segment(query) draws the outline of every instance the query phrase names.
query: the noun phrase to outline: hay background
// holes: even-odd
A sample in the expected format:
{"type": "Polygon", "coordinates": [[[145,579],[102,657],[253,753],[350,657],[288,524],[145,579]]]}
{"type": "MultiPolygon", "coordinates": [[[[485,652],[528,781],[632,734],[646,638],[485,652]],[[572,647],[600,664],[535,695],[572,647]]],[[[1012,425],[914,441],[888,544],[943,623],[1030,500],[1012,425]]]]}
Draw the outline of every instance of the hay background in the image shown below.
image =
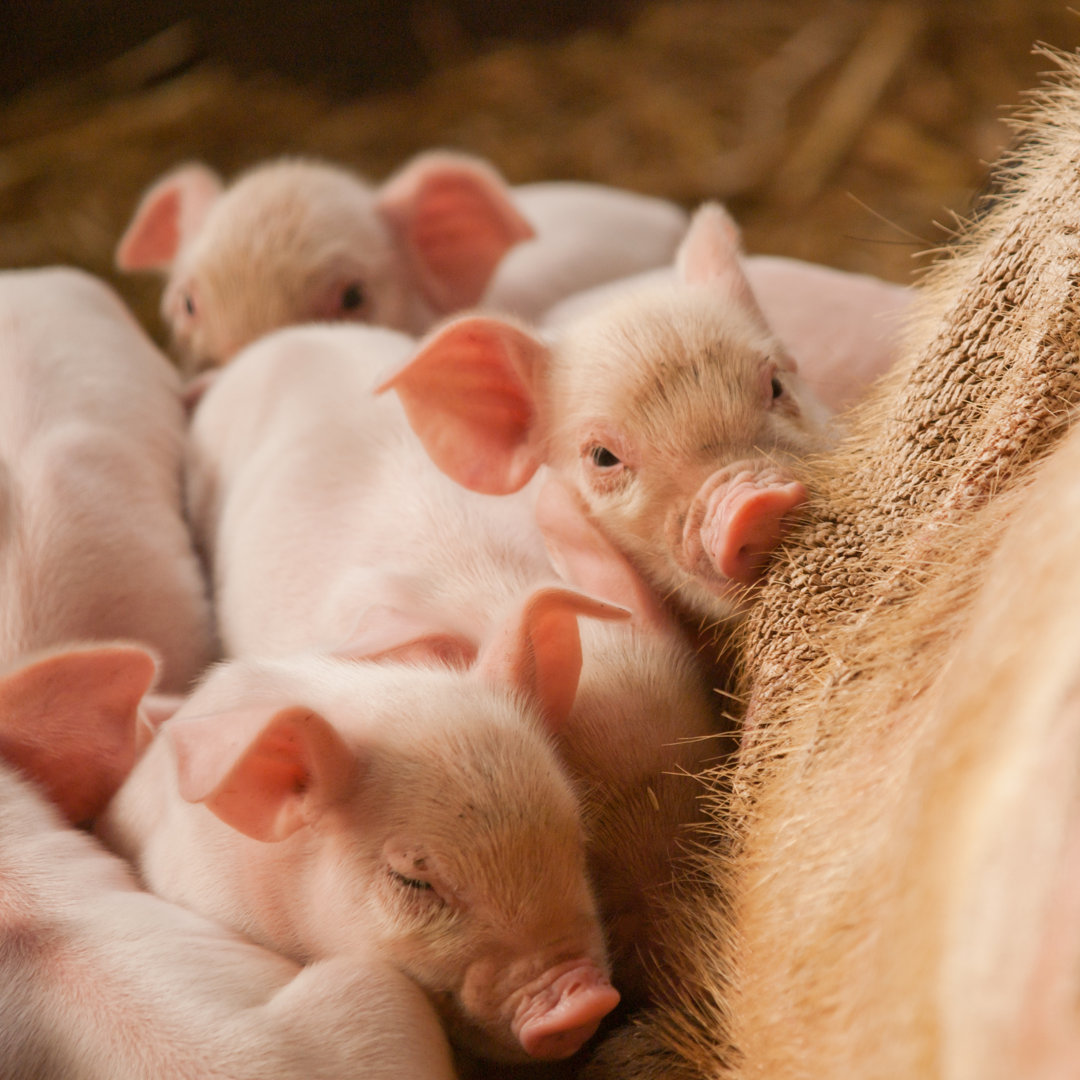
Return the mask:
{"type": "Polygon", "coordinates": [[[0,86],[0,265],[74,263],[111,278],[160,340],[154,277],[119,279],[111,269],[111,252],[143,188],[182,159],[202,158],[228,175],[270,154],[329,156],[380,179],[417,150],[442,144],[486,155],[514,182],[556,177],[595,180],[666,196],[690,207],[707,198],[723,198],[743,224],[748,250],[796,256],[908,282],[921,253],[941,245],[984,185],[988,165],[1011,140],[1005,118],[1050,63],[1031,51],[1036,40],[1071,49],[1080,42],[1080,17],[1050,0],[758,0],[695,0],[481,4],[476,0],[375,0],[297,5],[157,1],[128,7],[122,0],[39,0],[6,13],[9,63],[0,86]]]}

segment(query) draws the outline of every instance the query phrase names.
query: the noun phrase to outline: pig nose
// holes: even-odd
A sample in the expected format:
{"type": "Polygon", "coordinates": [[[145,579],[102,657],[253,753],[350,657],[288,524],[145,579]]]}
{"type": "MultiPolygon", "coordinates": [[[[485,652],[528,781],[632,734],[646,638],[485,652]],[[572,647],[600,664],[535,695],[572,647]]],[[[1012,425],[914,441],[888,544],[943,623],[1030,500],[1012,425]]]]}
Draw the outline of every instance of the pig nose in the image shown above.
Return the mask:
{"type": "Polygon", "coordinates": [[[533,1058],[544,1060],[558,1060],[574,1054],[595,1032],[600,1022],[618,1003],[620,995],[594,967],[572,970],[556,980],[543,995],[532,1001],[519,1014],[513,1027],[524,1050],[533,1058]]]}
{"type": "Polygon", "coordinates": [[[752,584],[761,574],[769,557],[778,545],[785,528],[784,518],[807,499],[807,491],[797,480],[784,483],[769,483],[762,487],[749,483],[738,485],[735,489],[717,493],[718,498],[707,516],[708,523],[702,530],[703,544],[715,566],[725,577],[742,584],[752,584]]]}

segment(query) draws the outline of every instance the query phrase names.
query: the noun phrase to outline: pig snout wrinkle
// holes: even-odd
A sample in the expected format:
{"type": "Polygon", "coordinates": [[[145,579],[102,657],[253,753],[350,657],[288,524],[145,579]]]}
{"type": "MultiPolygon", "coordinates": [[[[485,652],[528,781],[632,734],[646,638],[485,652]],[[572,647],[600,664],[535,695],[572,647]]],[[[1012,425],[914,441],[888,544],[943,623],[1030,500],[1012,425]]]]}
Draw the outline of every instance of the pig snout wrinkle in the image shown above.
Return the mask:
{"type": "Polygon", "coordinates": [[[754,584],[760,576],[770,555],[776,548],[788,524],[787,516],[807,499],[806,488],[781,470],[770,468],[763,471],[744,462],[715,474],[704,483],[692,502],[684,524],[677,561],[706,588],[719,597],[731,592],[734,587],[754,584]]]}
{"type": "Polygon", "coordinates": [[[807,495],[803,485],[795,481],[758,487],[753,480],[720,494],[702,529],[703,544],[714,565],[725,578],[747,585],[753,584],[760,576],[768,559],[779,543],[786,526],[785,518],[793,510],[806,501],[807,495]]]}
{"type": "Polygon", "coordinates": [[[604,1016],[613,1010],[620,1000],[620,995],[601,972],[591,965],[574,968],[556,978],[542,991],[525,999],[514,1017],[513,1029],[527,1055],[540,1060],[558,1060],[574,1054],[595,1032],[604,1016]]]}

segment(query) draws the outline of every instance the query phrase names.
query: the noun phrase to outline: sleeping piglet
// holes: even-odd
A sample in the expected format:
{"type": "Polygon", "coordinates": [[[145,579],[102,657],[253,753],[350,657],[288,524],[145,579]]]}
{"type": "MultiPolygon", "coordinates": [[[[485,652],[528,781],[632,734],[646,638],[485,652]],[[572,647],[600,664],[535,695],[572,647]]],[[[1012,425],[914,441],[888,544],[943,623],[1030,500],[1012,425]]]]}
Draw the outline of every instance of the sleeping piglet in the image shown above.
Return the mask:
{"type": "Polygon", "coordinates": [[[548,739],[565,721],[581,668],[577,614],[619,618],[626,613],[563,588],[545,588],[528,595],[483,649],[471,670],[442,662],[446,639],[412,641],[404,659],[391,653],[376,659],[322,656],[234,661],[218,666],[166,724],[106,813],[99,831],[114,849],[133,860],[155,893],[209,915],[303,964],[374,951],[400,968],[431,995],[457,1041],[479,1054],[512,1060],[561,1058],[576,1052],[620,998],[609,982],[605,948],[586,874],[581,818],[574,797],[548,739]],[[428,646],[436,659],[420,661],[428,646]]]}
{"type": "Polygon", "coordinates": [[[804,386],[793,362],[765,323],[739,263],[736,226],[719,206],[699,210],[678,254],[679,281],[631,293],[567,326],[553,346],[517,324],[481,316],[460,317],[433,333],[382,386],[397,390],[413,428],[440,469],[474,491],[498,495],[519,490],[545,462],[607,539],[630,560],[664,599],[697,616],[719,621],[735,614],[807,493],[796,475],[797,460],[825,445],[827,414],[804,386]]]}
{"type": "Polygon", "coordinates": [[[181,511],[181,456],[186,424],[177,374],[109,287],[80,270],[52,268],[0,273],[0,595],[0,661],[66,641],[123,637],[148,643],[163,658],[162,690],[182,691],[213,657],[210,609],[199,565],[181,511]]]}
{"type": "Polygon", "coordinates": [[[418,155],[378,187],[339,167],[311,160],[281,159],[260,164],[226,186],[217,174],[199,163],[183,166],[162,177],[146,192],[118,246],[115,260],[123,270],[160,270],[167,275],[161,311],[190,370],[223,365],[242,346],[273,329],[296,323],[332,320],[360,321],[420,333],[442,316],[477,304],[531,318],[560,298],[602,282],[669,262],[687,223],[683,210],[662,200],[589,184],[545,183],[510,189],[490,164],[467,155],[436,151],[418,155]]]}
{"type": "Polygon", "coordinates": [[[7,1080],[340,1080],[349,1077],[389,1080],[404,1073],[436,1080],[453,1080],[450,1051],[436,1015],[422,991],[385,960],[359,954],[301,967],[207,919],[141,890],[125,864],[61,817],[80,821],[122,777],[141,726],[140,700],[155,676],[155,658],[134,645],[110,643],[31,655],[0,673],[0,1015],[0,1074],[7,1080]],[[59,807],[49,806],[45,791],[57,799],[59,807]]]}

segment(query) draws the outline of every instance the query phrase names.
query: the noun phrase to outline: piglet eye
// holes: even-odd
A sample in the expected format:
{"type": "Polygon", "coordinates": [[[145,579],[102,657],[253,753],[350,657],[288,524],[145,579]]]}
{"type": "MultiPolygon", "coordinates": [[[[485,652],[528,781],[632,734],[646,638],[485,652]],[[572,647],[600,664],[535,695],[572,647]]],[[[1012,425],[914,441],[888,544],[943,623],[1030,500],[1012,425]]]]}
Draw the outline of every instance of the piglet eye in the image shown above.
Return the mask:
{"type": "Polygon", "coordinates": [[[195,304],[191,294],[185,293],[183,297],[184,308],[189,316],[194,316],[195,312],[195,304]]]}
{"type": "Polygon", "coordinates": [[[772,398],[774,401],[781,397],[784,391],[783,386],[778,377],[774,375],[771,380],[771,386],[772,398]]]}
{"type": "Polygon", "coordinates": [[[404,887],[411,889],[422,891],[433,891],[433,887],[430,882],[407,877],[395,871],[391,871],[392,875],[395,880],[404,887]]]}
{"type": "Polygon", "coordinates": [[[605,447],[597,445],[591,448],[590,453],[591,460],[597,467],[606,469],[614,467],[621,464],[620,459],[605,447]]]}
{"type": "Polygon", "coordinates": [[[343,291],[341,297],[341,306],[344,311],[349,312],[358,310],[363,304],[365,299],[364,292],[359,283],[350,283],[343,291]]]}

